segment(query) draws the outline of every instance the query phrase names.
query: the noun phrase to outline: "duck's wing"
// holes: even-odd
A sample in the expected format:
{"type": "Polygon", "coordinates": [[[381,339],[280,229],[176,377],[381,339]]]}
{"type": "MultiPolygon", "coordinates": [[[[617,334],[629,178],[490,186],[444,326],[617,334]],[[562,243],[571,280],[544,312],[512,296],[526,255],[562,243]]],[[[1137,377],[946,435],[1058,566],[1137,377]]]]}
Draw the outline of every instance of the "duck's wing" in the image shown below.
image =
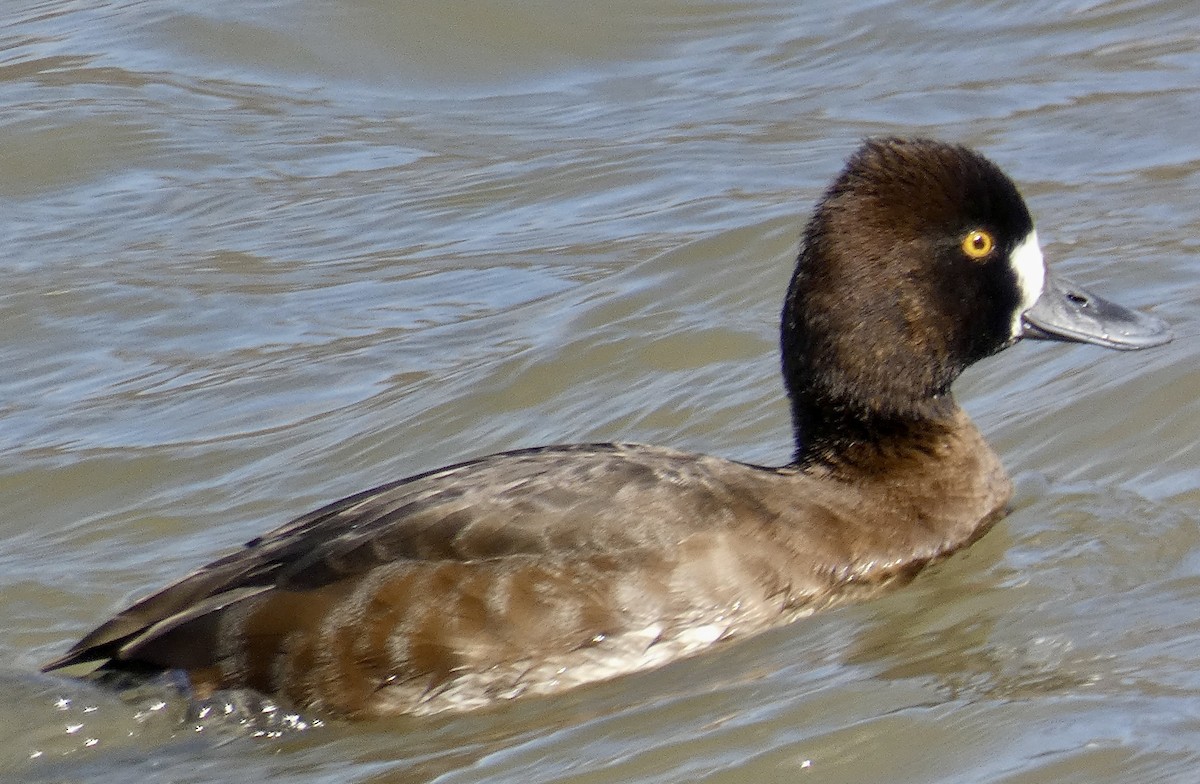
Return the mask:
{"type": "Polygon", "coordinates": [[[42,667],[46,671],[93,661],[135,659],[138,650],[170,631],[269,591],[308,592],[364,574],[380,566],[400,562],[470,562],[530,556],[581,558],[634,551],[663,552],[697,529],[712,526],[754,504],[751,494],[733,491],[721,474],[765,471],[751,466],[659,448],[624,444],[592,444],[540,448],[503,453],[414,476],[355,494],[291,521],[125,609],[81,639],[62,656],[42,667]]]}

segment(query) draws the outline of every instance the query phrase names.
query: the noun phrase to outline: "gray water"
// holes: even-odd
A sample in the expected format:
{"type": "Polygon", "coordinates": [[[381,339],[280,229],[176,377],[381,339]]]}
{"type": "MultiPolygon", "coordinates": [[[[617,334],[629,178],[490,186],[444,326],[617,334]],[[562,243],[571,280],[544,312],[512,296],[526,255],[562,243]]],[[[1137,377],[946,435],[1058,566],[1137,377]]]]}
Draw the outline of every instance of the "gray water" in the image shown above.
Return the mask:
{"type": "Polygon", "coordinates": [[[1192,3],[1151,0],[987,3],[848,0],[837,3],[663,1],[297,2],[4,2],[0,42],[0,331],[0,779],[21,781],[156,782],[1195,782],[1200,776],[1200,264],[1200,24],[1192,3]],[[251,736],[221,724],[185,722],[180,704],[130,703],[35,669],[116,608],[294,515],[356,490],[468,456],[541,443],[616,439],[659,443],[767,463],[787,459],[789,428],[776,366],[776,318],[805,214],[862,136],[926,134],[979,147],[1022,184],[1052,265],[1095,290],[1173,322],[1176,342],[1132,355],[1083,346],[1024,343],[972,369],[955,388],[1018,480],[1013,513],[977,545],[884,599],[839,610],[654,672],[471,716],[327,726],[251,736]]]}

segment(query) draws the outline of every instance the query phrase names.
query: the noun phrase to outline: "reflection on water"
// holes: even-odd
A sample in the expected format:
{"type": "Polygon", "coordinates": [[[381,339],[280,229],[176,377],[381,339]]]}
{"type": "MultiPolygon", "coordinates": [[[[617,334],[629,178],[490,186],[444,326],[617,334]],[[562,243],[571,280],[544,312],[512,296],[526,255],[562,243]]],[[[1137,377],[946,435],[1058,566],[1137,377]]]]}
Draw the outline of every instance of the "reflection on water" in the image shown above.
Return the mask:
{"type": "Polygon", "coordinates": [[[0,97],[6,133],[0,161],[5,257],[0,288],[0,506],[0,652],[0,769],[6,779],[87,781],[256,779],[280,781],[792,781],[809,774],[823,781],[1191,781],[1196,767],[1200,584],[1196,291],[1195,127],[1200,69],[1190,6],[1172,1],[914,5],[853,0],[838,9],[770,1],[421,4],[85,2],[14,6],[0,35],[0,97]],[[883,600],[842,610],[652,673],[470,716],[281,732],[286,711],[248,733],[199,713],[170,688],[124,700],[89,685],[33,672],[107,612],[287,518],[345,493],[466,456],[545,442],[621,439],[663,443],[771,463],[787,458],[789,432],[775,363],[776,317],[804,214],[862,135],[931,134],[981,147],[1023,184],[1051,262],[1083,284],[1172,321],[1179,339],[1163,349],[1122,356],[1083,346],[1023,345],[970,371],[957,391],[1019,479],[1013,514],[973,548],[883,600]]]}

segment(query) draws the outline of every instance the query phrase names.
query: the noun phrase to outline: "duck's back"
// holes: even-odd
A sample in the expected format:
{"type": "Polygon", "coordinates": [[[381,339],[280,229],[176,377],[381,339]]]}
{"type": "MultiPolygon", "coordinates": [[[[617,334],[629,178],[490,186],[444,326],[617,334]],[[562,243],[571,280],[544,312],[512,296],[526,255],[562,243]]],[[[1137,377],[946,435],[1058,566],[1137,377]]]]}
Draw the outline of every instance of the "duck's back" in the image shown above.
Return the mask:
{"type": "Polygon", "coordinates": [[[976,538],[1007,499],[1008,484],[994,456],[965,416],[958,415],[954,426],[921,447],[877,456],[880,464],[850,473],[762,467],[641,445],[590,445],[543,448],[502,454],[435,471],[358,494],[297,519],[133,606],[93,632],[52,666],[105,658],[107,665],[188,669],[197,693],[225,687],[248,687],[347,715],[418,713],[470,708],[523,693],[546,693],[661,664],[714,643],[779,624],[837,601],[874,591],[976,538]]]}

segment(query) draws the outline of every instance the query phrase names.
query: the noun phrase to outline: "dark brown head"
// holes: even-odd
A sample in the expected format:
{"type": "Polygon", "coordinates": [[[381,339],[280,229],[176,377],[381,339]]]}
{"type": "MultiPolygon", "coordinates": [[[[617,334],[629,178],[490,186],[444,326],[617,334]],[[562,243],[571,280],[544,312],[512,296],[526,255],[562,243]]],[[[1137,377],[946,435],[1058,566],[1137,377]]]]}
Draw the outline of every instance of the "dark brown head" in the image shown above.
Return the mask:
{"type": "Polygon", "coordinates": [[[838,450],[841,441],[862,441],[879,432],[944,418],[954,409],[949,385],[970,364],[1011,344],[1021,335],[1021,316],[1041,295],[1045,270],[1031,216],[1013,182],[988,160],[964,147],[926,140],[881,139],[868,141],[854,154],[817,207],[808,226],[782,314],[783,373],[792,405],[800,462],[838,450]]]}

